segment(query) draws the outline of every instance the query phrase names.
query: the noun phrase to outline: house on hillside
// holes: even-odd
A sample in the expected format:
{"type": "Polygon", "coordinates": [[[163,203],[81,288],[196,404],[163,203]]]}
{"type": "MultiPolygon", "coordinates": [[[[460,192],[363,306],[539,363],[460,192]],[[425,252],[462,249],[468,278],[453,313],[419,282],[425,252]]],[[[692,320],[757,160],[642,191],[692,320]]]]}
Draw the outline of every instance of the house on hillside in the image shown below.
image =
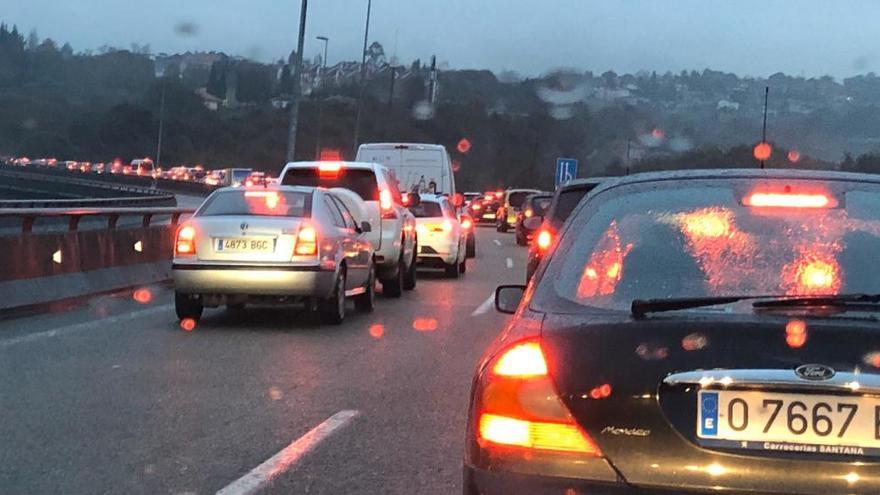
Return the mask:
{"type": "Polygon", "coordinates": [[[195,91],[196,95],[200,97],[204,106],[211,111],[216,111],[220,108],[226,105],[226,100],[218,97],[208,92],[207,88],[201,87],[203,88],[199,88],[195,91]]]}

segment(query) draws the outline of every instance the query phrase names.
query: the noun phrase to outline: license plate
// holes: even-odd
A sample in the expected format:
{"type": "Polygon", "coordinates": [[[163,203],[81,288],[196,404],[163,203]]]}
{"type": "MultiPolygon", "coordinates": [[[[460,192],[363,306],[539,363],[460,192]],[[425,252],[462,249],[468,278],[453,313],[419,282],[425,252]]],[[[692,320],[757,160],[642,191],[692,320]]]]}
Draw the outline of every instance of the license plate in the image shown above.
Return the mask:
{"type": "Polygon", "coordinates": [[[227,253],[272,253],[274,250],[274,241],[269,238],[218,238],[216,241],[216,251],[227,253]]]}
{"type": "Polygon", "coordinates": [[[487,219],[495,219],[496,217],[497,216],[493,213],[486,213],[488,214],[484,214],[482,218],[487,219]]]}
{"type": "Polygon", "coordinates": [[[701,391],[698,395],[698,422],[696,430],[702,445],[784,452],[809,453],[832,455],[873,456],[880,455],[880,398],[824,395],[775,393],[759,391],[701,391]]]}

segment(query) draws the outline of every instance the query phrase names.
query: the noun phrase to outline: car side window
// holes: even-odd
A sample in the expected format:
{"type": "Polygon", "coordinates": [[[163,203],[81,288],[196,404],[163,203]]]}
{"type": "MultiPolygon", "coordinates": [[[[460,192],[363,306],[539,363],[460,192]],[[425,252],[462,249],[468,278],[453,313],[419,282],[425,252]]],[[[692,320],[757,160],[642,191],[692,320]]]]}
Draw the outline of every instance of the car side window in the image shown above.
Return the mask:
{"type": "Polygon", "coordinates": [[[336,227],[342,228],[346,228],[344,219],[338,208],[330,196],[325,196],[324,198],[326,206],[333,222],[336,227]]]}
{"type": "Polygon", "coordinates": [[[331,200],[335,203],[339,210],[341,214],[346,228],[354,230],[357,230],[357,223],[347,207],[341,200],[335,197],[331,196],[331,200]]]}

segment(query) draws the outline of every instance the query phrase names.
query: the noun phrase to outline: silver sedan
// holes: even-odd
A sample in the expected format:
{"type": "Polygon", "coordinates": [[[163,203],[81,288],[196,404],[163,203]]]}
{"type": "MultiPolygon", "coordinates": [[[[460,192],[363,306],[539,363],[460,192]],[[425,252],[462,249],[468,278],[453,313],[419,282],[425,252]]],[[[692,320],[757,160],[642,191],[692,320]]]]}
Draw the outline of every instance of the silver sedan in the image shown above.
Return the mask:
{"type": "Polygon", "coordinates": [[[208,197],[191,219],[181,225],[176,235],[173,266],[177,318],[199,320],[205,307],[241,307],[248,303],[306,303],[307,307],[319,311],[323,322],[340,324],[346,315],[346,298],[353,297],[357,310],[372,311],[374,302],[374,267],[373,246],[363,235],[372,229],[368,222],[357,222],[344,201],[336,194],[321,188],[288,186],[266,188],[229,187],[217,190],[208,197]]]}

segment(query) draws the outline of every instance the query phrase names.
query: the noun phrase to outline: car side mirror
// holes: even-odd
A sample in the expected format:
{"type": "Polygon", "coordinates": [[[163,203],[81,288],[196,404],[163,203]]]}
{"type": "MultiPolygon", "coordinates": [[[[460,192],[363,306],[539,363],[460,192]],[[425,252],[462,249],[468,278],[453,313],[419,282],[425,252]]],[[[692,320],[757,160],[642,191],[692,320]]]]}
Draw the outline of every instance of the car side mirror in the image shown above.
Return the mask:
{"type": "Polygon", "coordinates": [[[523,298],[526,288],[524,285],[503,285],[496,288],[495,295],[495,306],[497,311],[508,314],[514,314],[523,298]]]}
{"type": "Polygon", "coordinates": [[[360,232],[363,233],[368,233],[372,231],[372,227],[370,223],[367,221],[362,221],[360,225],[360,232]]]}
{"type": "Polygon", "coordinates": [[[533,231],[540,229],[544,219],[542,216],[534,216],[524,219],[523,226],[527,229],[533,231]]]}

